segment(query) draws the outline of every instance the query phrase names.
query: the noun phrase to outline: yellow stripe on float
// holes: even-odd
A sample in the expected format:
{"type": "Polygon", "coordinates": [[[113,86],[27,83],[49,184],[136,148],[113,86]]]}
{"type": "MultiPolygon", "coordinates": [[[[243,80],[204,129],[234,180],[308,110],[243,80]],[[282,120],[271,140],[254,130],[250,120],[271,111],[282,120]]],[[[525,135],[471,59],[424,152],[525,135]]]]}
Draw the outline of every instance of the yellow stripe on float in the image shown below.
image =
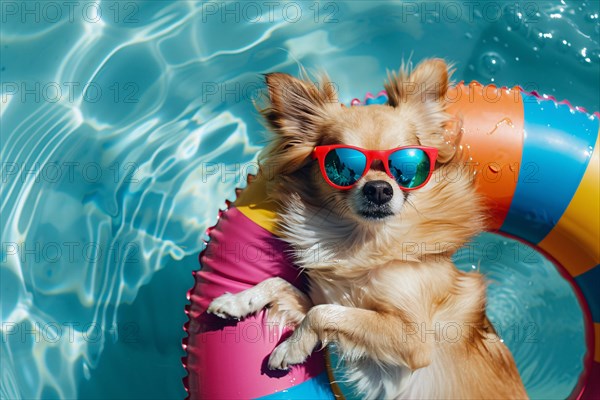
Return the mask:
{"type": "Polygon", "coordinates": [[[591,159],[577,190],[566,210],[554,228],[538,245],[550,254],[567,269],[572,276],[577,276],[589,270],[600,263],[600,143],[597,139],[591,159]]]}
{"type": "Polygon", "coordinates": [[[274,202],[267,200],[266,191],[266,181],[260,177],[251,182],[246,189],[244,189],[233,205],[247,217],[260,226],[273,234],[275,230],[276,205],[274,202]]]}

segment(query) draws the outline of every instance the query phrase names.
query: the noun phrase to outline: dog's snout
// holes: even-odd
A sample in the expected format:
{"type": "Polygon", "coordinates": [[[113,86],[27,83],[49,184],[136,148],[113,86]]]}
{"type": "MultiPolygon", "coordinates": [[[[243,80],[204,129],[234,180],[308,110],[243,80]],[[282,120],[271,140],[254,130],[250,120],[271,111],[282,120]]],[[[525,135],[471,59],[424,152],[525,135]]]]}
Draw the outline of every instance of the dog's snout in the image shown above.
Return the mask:
{"type": "Polygon", "coordinates": [[[393,195],[393,189],[391,185],[387,182],[382,180],[376,180],[374,181],[370,181],[365,184],[363,188],[363,194],[369,201],[378,205],[382,205],[388,202],[392,199],[393,195]]]}

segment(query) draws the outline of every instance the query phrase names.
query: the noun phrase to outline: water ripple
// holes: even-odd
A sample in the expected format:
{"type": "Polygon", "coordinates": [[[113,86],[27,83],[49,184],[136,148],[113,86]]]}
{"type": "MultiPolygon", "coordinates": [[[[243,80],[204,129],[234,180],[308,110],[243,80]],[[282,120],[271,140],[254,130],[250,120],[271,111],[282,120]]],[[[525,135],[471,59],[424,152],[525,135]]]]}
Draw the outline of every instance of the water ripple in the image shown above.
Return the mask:
{"type": "MultiPolygon", "coordinates": [[[[265,6],[252,22],[220,13],[226,7],[245,6],[243,2],[88,2],[103,11],[102,17],[90,23],[77,8],[73,19],[66,13],[50,23],[47,15],[4,14],[0,34],[1,105],[0,110],[1,208],[1,342],[0,398],[176,398],[185,395],[180,380],[185,373],[180,364],[183,310],[207,227],[215,223],[218,209],[234,196],[234,188],[245,184],[245,174],[256,171],[255,156],[265,140],[252,103],[262,92],[261,72],[280,71],[297,74],[300,63],[312,71],[326,69],[335,81],[343,101],[379,90],[387,69],[396,68],[403,58],[446,57],[458,65],[457,78],[506,84],[534,82],[538,91],[559,95],[591,110],[599,109],[600,99],[589,87],[598,87],[599,77],[583,54],[598,54],[598,21],[590,18],[595,9],[567,1],[563,11],[541,3],[539,21],[487,21],[480,11],[474,24],[465,13],[459,22],[407,11],[402,2],[353,2],[293,3],[300,8],[300,19],[292,21],[279,7],[270,12],[265,6]],[[534,30],[555,34],[553,39],[542,35],[533,59],[529,43],[534,30]],[[502,68],[490,68],[485,53],[503,60],[502,68]],[[539,65],[549,66],[541,76],[539,65]]],[[[548,293],[535,281],[535,295],[521,297],[529,308],[514,302],[517,277],[501,269],[489,275],[512,286],[491,286],[490,294],[499,306],[492,314],[499,323],[511,323],[513,315],[523,321],[548,315],[548,293]]],[[[570,319],[560,332],[549,327],[536,349],[516,346],[517,357],[531,389],[549,397],[547,376],[554,376],[558,394],[566,390],[570,378],[553,375],[535,356],[560,335],[578,339],[578,322],[570,319]]],[[[45,2],[27,2],[29,7],[49,7],[45,2]]],[[[536,279],[548,279],[540,268],[536,279]]]]}

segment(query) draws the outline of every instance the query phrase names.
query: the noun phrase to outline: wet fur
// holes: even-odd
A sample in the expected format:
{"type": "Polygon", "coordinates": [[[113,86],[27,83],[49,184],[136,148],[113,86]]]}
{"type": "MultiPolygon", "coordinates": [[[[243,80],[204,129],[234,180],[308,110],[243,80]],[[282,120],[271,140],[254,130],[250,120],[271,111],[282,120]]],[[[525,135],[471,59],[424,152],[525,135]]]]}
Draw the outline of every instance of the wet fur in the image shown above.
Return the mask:
{"type": "Polygon", "coordinates": [[[485,281],[480,274],[459,272],[450,260],[451,254],[484,228],[484,214],[481,203],[473,187],[471,172],[462,166],[455,141],[460,137],[459,127],[445,112],[444,96],[449,84],[448,68],[444,60],[427,60],[412,71],[403,68],[396,74],[391,74],[386,85],[390,104],[365,107],[340,107],[332,86],[325,78],[318,85],[283,74],[266,75],[270,103],[262,112],[274,138],[261,156],[262,176],[268,183],[268,193],[281,207],[278,222],[279,233],[294,249],[296,262],[310,278],[309,298],[279,278],[272,278],[247,291],[217,298],[208,310],[223,317],[242,317],[269,305],[271,315],[297,325],[294,335],[274,349],[269,361],[271,368],[284,368],[304,361],[314,348],[332,341],[336,342],[347,365],[347,379],[363,398],[479,399],[484,398],[527,398],[511,354],[490,327],[485,315],[485,281]],[[388,149],[405,145],[424,145],[439,148],[438,163],[433,177],[425,187],[406,194],[376,164],[352,190],[338,191],[325,182],[310,155],[316,145],[343,143],[369,149],[388,149]],[[395,215],[380,220],[366,219],[359,213],[364,205],[360,192],[364,183],[374,179],[390,181],[395,192],[390,206],[395,215]]]}

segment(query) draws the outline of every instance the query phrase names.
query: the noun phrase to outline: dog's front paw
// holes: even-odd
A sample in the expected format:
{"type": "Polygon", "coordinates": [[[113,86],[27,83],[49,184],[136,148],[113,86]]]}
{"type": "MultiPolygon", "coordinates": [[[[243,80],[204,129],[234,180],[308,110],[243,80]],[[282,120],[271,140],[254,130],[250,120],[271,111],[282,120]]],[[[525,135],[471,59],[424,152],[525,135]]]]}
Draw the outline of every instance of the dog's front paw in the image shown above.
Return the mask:
{"type": "Polygon", "coordinates": [[[214,299],[210,304],[207,310],[208,313],[213,314],[221,318],[228,319],[240,319],[252,313],[252,312],[248,303],[241,300],[239,295],[228,293],[226,293],[214,299]]]}
{"type": "Polygon", "coordinates": [[[302,348],[295,343],[291,343],[290,341],[285,341],[277,346],[270,355],[268,364],[270,369],[276,369],[283,370],[288,369],[291,365],[300,364],[304,362],[310,353],[307,353],[301,349],[302,348]]]}
{"type": "Polygon", "coordinates": [[[270,356],[268,364],[270,369],[288,369],[291,365],[300,364],[304,362],[312,352],[318,343],[319,340],[317,334],[306,326],[300,325],[289,338],[277,346],[273,351],[270,356]]]}

